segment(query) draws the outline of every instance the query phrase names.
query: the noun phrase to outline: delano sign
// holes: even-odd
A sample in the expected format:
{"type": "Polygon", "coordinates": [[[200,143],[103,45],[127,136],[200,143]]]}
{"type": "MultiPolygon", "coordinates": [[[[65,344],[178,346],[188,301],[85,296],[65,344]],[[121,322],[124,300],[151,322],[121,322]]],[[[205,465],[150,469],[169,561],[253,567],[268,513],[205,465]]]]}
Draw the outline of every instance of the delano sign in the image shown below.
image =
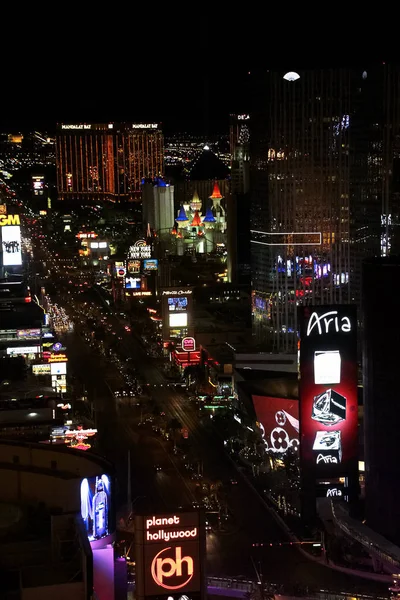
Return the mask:
{"type": "Polygon", "coordinates": [[[0,214],[0,226],[16,225],[19,226],[20,224],[20,216],[18,215],[6,215],[0,214]]]}
{"type": "Polygon", "coordinates": [[[167,597],[176,592],[180,595],[190,594],[190,599],[199,600],[204,596],[205,587],[204,582],[204,570],[203,566],[205,553],[204,536],[204,528],[201,524],[199,513],[194,512],[188,513],[174,513],[170,515],[153,515],[135,518],[136,570],[136,590],[138,599],[142,599],[154,596],[163,596],[167,597]]]}

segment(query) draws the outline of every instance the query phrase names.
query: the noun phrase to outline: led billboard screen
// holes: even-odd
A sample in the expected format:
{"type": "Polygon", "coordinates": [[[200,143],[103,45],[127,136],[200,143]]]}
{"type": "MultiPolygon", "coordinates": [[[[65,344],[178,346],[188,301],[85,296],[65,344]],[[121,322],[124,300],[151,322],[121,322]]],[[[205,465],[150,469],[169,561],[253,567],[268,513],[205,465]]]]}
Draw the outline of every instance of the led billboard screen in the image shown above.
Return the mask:
{"type": "Polygon", "coordinates": [[[111,500],[111,484],[110,479],[107,475],[103,474],[104,475],[82,479],[80,490],[81,504],[81,515],[85,525],[89,540],[92,541],[105,537],[110,534],[111,530],[110,518],[111,514],[110,506],[111,500]]]}
{"type": "Polygon", "coordinates": [[[252,396],[254,408],[256,413],[257,420],[262,433],[263,439],[267,449],[278,454],[284,454],[289,450],[297,451],[299,446],[299,409],[297,400],[264,396],[252,396]]]}
{"type": "Polygon", "coordinates": [[[6,226],[1,228],[2,241],[3,263],[4,266],[17,266],[22,264],[21,238],[20,233],[20,226],[13,225],[11,226],[6,226]]]}
{"type": "Polygon", "coordinates": [[[135,522],[136,550],[136,572],[138,597],[161,596],[167,597],[171,594],[199,594],[204,588],[204,582],[203,563],[204,551],[202,547],[203,535],[203,529],[197,512],[177,513],[167,515],[151,515],[143,517],[136,517],[135,522]]]}
{"type": "Polygon", "coordinates": [[[170,314],[169,317],[169,326],[172,327],[187,327],[187,324],[188,320],[187,313],[176,313],[174,314],[170,314]]]}
{"type": "Polygon", "coordinates": [[[141,278],[126,277],[125,281],[125,285],[126,289],[140,289],[141,285],[141,278]]]}
{"type": "Polygon", "coordinates": [[[357,475],[357,460],[358,440],[357,432],[358,418],[357,383],[357,323],[355,306],[319,306],[301,307],[300,315],[300,445],[302,472],[314,478],[357,475]]]}
{"type": "Polygon", "coordinates": [[[188,301],[187,297],[181,296],[183,297],[174,297],[168,298],[168,310],[171,311],[180,311],[187,310],[188,301]]]}
{"type": "Polygon", "coordinates": [[[143,261],[143,266],[144,270],[158,270],[158,259],[148,259],[143,261]]]}
{"type": "Polygon", "coordinates": [[[127,263],[127,270],[129,274],[131,274],[140,273],[141,265],[141,261],[139,260],[129,260],[127,263]]]}

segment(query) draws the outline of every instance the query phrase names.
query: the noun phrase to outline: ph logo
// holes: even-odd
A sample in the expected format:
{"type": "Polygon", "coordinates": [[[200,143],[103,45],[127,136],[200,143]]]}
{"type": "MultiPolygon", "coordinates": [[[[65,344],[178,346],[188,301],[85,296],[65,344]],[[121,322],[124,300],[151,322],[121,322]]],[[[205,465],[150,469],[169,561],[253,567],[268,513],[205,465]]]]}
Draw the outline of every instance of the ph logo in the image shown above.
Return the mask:
{"type": "Polygon", "coordinates": [[[170,546],[159,551],[151,563],[151,574],[155,583],[161,587],[170,590],[179,590],[188,584],[193,577],[194,571],[193,559],[188,556],[182,558],[182,547],[175,547],[175,558],[163,558],[160,556],[172,548],[170,546]],[[164,580],[174,576],[182,578],[185,577],[184,581],[175,586],[167,585],[164,580]],[[187,576],[182,574],[182,565],[186,563],[187,576]]]}

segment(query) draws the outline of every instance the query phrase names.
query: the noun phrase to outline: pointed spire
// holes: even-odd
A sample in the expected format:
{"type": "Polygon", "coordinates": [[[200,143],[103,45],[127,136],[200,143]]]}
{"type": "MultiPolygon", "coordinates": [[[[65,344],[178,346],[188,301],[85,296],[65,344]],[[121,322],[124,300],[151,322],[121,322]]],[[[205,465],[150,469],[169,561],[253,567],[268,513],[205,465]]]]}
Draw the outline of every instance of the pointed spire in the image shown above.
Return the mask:
{"type": "Polygon", "coordinates": [[[220,191],[218,183],[215,181],[212,194],[210,197],[210,198],[214,200],[218,199],[222,199],[223,197],[220,191]]]}
{"type": "Polygon", "coordinates": [[[191,207],[193,211],[199,210],[201,209],[202,203],[199,197],[197,190],[195,190],[191,201],[190,204],[191,207]]]}
{"type": "Polygon", "coordinates": [[[188,221],[188,219],[183,205],[182,207],[181,205],[180,210],[178,216],[176,219],[176,221],[181,222],[188,221]]]}
{"type": "Polygon", "coordinates": [[[216,221],[216,220],[212,212],[211,206],[207,208],[206,214],[203,220],[203,222],[208,223],[215,223],[216,221]]]}
{"type": "Polygon", "coordinates": [[[200,227],[202,224],[199,214],[199,212],[200,211],[196,210],[191,224],[192,227],[200,227]]]}

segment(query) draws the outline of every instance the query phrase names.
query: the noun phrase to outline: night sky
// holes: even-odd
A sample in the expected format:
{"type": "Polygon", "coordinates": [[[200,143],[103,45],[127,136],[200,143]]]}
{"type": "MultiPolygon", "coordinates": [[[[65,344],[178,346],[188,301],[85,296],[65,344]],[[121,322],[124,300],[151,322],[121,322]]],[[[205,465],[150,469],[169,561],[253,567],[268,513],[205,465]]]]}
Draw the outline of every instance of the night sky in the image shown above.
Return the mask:
{"type": "MultiPolygon", "coordinates": [[[[30,36],[15,40],[15,54],[3,40],[1,49],[13,60],[3,69],[1,80],[0,131],[26,131],[34,128],[54,131],[56,122],[158,121],[162,123],[165,133],[188,131],[201,134],[227,132],[229,112],[248,112],[252,106],[248,83],[255,69],[281,68],[285,69],[331,65],[338,63],[345,66],[350,61],[369,58],[360,45],[350,55],[347,48],[341,55],[325,52],[323,47],[311,47],[307,53],[296,44],[296,52],[289,52],[285,45],[252,30],[230,28],[219,21],[197,29],[193,23],[184,27],[156,28],[151,23],[143,25],[139,32],[133,25],[131,31],[103,27],[96,30],[95,24],[80,37],[78,30],[61,31],[57,28],[42,34],[33,28],[30,36]],[[25,52],[17,52],[21,44],[25,52]]],[[[385,60],[389,50],[380,47],[375,60],[385,60]]]]}

